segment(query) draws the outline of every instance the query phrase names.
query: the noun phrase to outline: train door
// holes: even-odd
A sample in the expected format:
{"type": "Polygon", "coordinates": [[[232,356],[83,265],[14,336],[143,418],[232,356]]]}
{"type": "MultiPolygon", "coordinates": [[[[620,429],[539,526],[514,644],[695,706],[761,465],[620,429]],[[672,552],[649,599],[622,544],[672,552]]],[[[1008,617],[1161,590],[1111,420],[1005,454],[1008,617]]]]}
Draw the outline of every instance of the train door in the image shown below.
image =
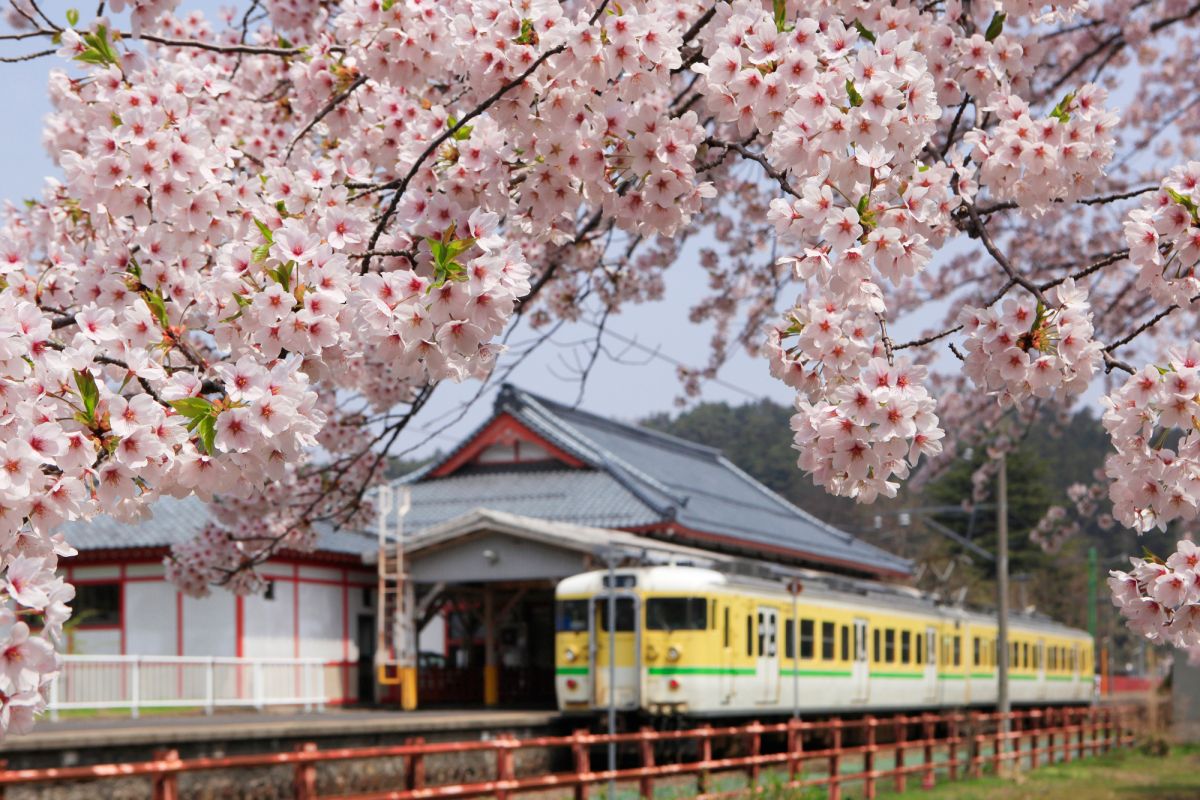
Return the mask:
{"type": "Polygon", "coordinates": [[[865,703],[869,696],[868,620],[857,617],[854,621],[854,642],[853,659],[851,663],[851,702],[865,703]]]}
{"type": "Polygon", "coordinates": [[[927,627],[924,634],[924,670],[923,677],[925,700],[929,703],[937,704],[941,700],[938,696],[938,674],[936,654],[937,630],[933,627],[927,627]]]}
{"type": "Polygon", "coordinates": [[[757,613],[757,666],[756,673],[761,691],[759,703],[778,703],[779,697],[778,621],[778,611],[772,608],[760,607],[757,613]]]}
{"type": "Polygon", "coordinates": [[[641,668],[639,655],[641,651],[640,603],[636,595],[617,592],[615,596],[615,627],[609,617],[609,595],[597,595],[591,598],[590,628],[589,632],[590,670],[593,677],[594,705],[606,708],[610,702],[610,686],[612,701],[618,709],[637,709],[640,705],[641,668]]]}

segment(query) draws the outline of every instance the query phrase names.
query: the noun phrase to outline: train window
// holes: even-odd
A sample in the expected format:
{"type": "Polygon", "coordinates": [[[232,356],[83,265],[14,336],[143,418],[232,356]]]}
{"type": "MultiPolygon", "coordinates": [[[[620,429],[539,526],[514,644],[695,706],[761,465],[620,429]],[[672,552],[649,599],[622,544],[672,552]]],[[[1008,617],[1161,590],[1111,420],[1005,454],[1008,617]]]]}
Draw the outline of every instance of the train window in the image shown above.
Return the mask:
{"type": "Polygon", "coordinates": [[[814,641],[815,625],[813,620],[809,619],[801,619],[800,624],[800,658],[805,659],[810,659],[814,657],[814,641]]]}
{"type": "Polygon", "coordinates": [[[729,605],[724,607],[723,624],[723,645],[725,648],[729,648],[731,644],[731,632],[730,609],[729,605]]]}
{"type": "Polygon", "coordinates": [[[787,619],[785,625],[785,647],[784,654],[787,659],[795,659],[795,627],[796,623],[795,619],[787,619]]]}
{"type": "Polygon", "coordinates": [[[711,599],[711,606],[710,619],[712,628],[715,630],[717,623],[717,603],[716,599],[711,599]]]}
{"type": "Polygon", "coordinates": [[[981,666],[981,639],[978,637],[972,637],[973,647],[973,658],[972,662],[973,666],[977,667],[981,666]]]}
{"type": "MultiPolygon", "coordinates": [[[[628,632],[635,630],[635,610],[633,598],[620,597],[616,599],[616,632],[628,632]]],[[[608,622],[608,600],[604,598],[597,598],[596,603],[599,613],[599,628],[607,633],[610,629],[608,622]]]]}
{"type": "Polygon", "coordinates": [[[1022,662],[1023,668],[1028,668],[1031,662],[1030,653],[1030,646],[1028,642],[1024,642],[1023,645],[1022,662]]]}
{"type": "Polygon", "coordinates": [[[1078,663],[1079,647],[1077,644],[1072,646],[1072,649],[1070,653],[1070,666],[1069,664],[1070,671],[1075,672],[1078,668],[1078,663]]]}
{"type": "Polygon", "coordinates": [[[895,629],[885,629],[884,636],[884,654],[886,663],[895,663],[895,629]]]}
{"type": "Polygon", "coordinates": [[[961,643],[962,639],[961,635],[955,635],[953,639],[953,666],[958,667],[962,665],[961,650],[961,643]]]}
{"type": "Polygon", "coordinates": [[[752,615],[747,615],[746,620],[746,653],[749,657],[754,655],[754,619],[752,615]]]}
{"type": "Polygon", "coordinates": [[[708,628],[707,615],[707,601],[702,598],[651,598],[646,601],[646,625],[648,629],[672,631],[679,630],[704,630],[708,628]]]}
{"type": "Polygon", "coordinates": [[[903,630],[900,636],[900,663],[907,664],[911,663],[911,632],[907,630],[903,630]]]}
{"type": "Polygon", "coordinates": [[[836,651],[836,625],[832,622],[823,622],[821,627],[822,635],[821,659],[825,660],[834,660],[836,651]]]}
{"type": "Polygon", "coordinates": [[[571,632],[586,631],[588,627],[588,600],[567,600],[556,602],[556,630],[560,632],[571,632]]]}
{"type": "Polygon", "coordinates": [[[883,657],[881,646],[881,629],[875,627],[873,638],[873,660],[878,663],[882,663],[883,657]]]}
{"type": "Polygon", "coordinates": [[[848,625],[841,625],[841,661],[850,661],[850,630],[848,625]]]}

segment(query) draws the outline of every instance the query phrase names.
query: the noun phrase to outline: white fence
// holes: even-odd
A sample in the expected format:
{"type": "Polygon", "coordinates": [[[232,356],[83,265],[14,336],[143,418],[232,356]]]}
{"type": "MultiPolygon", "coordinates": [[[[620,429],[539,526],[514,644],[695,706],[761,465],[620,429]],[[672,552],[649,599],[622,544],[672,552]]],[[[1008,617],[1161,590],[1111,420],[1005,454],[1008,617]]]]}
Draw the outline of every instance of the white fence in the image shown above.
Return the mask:
{"type": "Polygon", "coordinates": [[[318,659],[193,657],[176,656],[65,655],[61,657],[62,667],[49,689],[48,702],[51,718],[56,720],[60,711],[77,710],[128,709],[134,718],[145,708],[197,708],[211,714],[217,707],[241,707],[261,710],[268,706],[302,706],[306,710],[323,710],[329,699],[326,692],[326,662],[318,659]]]}

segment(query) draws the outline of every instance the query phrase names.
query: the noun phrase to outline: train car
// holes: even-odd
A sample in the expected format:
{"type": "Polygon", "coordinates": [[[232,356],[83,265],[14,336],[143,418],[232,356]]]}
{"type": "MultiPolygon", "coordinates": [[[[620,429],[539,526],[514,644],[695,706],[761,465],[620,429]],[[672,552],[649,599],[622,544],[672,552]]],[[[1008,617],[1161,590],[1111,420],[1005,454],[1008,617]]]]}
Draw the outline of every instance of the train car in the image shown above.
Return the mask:
{"type": "MultiPolygon", "coordinates": [[[[626,712],[701,717],[894,711],[994,705],[997,698],[997,630],[995,617],[940,605],[916,589],[805,571],[794,595],[782,581],[736,575],[691,566],[655,566],[584,573],[561,581],[556,590],[556,685],[559,709],[566,713],[591,713],[608,707],[611,695],[616,707],[626,712]]],[[[1090,702],[1093,692],[1093,642],[1087,634],[1039,616],[1013,614],[1009,624],[1010,696],[1013,704],[1074,704],[1090,702]]]]}

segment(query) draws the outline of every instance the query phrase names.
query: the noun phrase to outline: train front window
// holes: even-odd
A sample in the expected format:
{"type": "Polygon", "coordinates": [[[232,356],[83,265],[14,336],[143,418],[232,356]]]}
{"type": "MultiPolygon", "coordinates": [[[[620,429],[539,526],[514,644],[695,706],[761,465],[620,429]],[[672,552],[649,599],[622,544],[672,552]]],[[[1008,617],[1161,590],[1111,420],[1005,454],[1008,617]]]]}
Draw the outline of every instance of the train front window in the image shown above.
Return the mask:
{"type": "MultiPolygon", "coordinates": [[[[616,632],[629,632],[634,630],[635,624],[634,602],[632,598],[620,597],[616,599],[616,632]]],[[[599,625],[600,629],[606,632],[610,631],[608,620],[608,609],[609,601],[607,597],[597,596],[595,603],[598,609],[599,625]]]]}
{"type": "Polygon", "coordinates": [[[705,630],[708,626],[707,614],[708,604],[704,598],[653,598],[646,601],[646,629],[671,631],[682,630],[705,630]]]}
{"type": "Polygon", "coordinates": [[[556,602],[556,630],[560,632],[573,632],[586,631],[588,627],[587,615],[588,611],[588,600],[567,600],[556,602]]]}

